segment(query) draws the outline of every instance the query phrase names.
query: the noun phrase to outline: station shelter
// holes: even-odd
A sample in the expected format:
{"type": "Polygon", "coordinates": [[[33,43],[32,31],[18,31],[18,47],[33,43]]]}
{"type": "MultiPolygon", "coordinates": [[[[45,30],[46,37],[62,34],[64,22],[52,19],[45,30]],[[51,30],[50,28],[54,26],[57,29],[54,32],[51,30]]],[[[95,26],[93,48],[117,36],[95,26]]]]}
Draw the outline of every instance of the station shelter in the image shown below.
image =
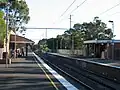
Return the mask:
{"type": "Polygon", "coordinates": [[[86,52],[85,55],[86,56],[97,58],[108,59],[120,60],[120,40],[87,40],[89,41],[84,41],[85,51],[86,52]]]}
{"type": "Polygon", "coordinates": [[[33,47],[32,46],[34,43],[35,42],[27,38],[20,36],[16,35],[16,36],[13,34],[10,35],[10,40],[9,49],[15,50],[15,43],[16,45],[16,49],[20,48],[24,48],[25,55],[27,56],[28,54],[29,47],[33,47]],[[16,37],[16,41],[15,39],[16,37]]]}

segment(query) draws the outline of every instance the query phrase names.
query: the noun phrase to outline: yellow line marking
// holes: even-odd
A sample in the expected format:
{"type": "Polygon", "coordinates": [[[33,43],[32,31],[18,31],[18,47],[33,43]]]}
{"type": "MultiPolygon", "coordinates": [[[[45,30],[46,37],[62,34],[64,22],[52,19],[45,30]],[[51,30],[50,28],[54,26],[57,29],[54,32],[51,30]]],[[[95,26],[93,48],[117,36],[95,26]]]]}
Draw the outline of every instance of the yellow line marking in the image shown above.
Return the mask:
{"type": "Polygon", "coordinates": [[[47,78],[48,78],[50,82],[54,87],[56,90],[59,90],[53,81],[43,68],[41,66],[36,59],[35,60],[38,65],[42,70],[45,74],[47,78]]]}

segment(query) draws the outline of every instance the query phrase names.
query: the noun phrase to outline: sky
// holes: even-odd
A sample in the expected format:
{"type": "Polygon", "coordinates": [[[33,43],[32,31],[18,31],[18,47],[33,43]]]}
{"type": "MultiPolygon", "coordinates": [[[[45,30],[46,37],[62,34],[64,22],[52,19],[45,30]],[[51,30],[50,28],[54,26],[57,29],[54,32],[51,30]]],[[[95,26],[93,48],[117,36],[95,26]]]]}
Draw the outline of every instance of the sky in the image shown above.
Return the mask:
{"type": "MultiPolygon", "coordinates": [[[[120,5],[119,5],[105,13],[103,13],[103,12],[112,7],[120,3],[120,0],[86,0],[84,4],[82,4],[78,9],[77,6],[81,4],[84,0],[76,0],[75,2],[68,10],[63,16],[61,16],[63,13],[74,0],[26,0],[27,3],[29,8],[30,12],[29,14],[31,19],[30,20],[26,27],[31,28],[29,27],[46,28],[67,28],[67,30],[70,26],[70,19],[69,21],[70,13],[72,16],[72,26],[76,23],[80,23],[93,21],[93,18],[96,16],[98,16],[102,21],[106,23],[109,28],[112,28],[112,24],[107,21],[111,20],[114,21],[114,34],[116,35],[115,39],[120,39],[120,34],[119,36],[120,30],[120,18],[119,20],[120,14],[120,5]],[[71,13],[71,11],[75,9],[76,7],[77,9],[73,12],[71,13]]],[[[26,34],[25,32],[25,37],[31,39],[37,43],[40,39],[46,38],[46,36],[45,34],[46,30],[44,29],[27,29],[26,34]]],[[[47,30],[47,38],[53,38],[64,33],[65,30],[47,30]]]]}

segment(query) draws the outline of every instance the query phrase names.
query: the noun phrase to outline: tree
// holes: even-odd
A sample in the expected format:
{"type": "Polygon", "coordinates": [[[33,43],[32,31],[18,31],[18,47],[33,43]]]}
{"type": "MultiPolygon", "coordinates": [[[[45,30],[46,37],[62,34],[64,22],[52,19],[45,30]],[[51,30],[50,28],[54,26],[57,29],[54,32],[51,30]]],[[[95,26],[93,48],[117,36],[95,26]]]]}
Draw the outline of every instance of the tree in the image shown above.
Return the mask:
{"type": "Polygon", "coordinates": [[[74,42],[74,49],[82,49],[83,47],[83,42],[86,40],[106,40],[110,39],[108,40],[112,39],[113,35],[113,33],[111,29],[107,28],[107,25],[98,18],[100,17],[95,17],[93,21],[91,22],[83,22],[82,24],[78,23],[74,24],[73,28],[69,28],[71,29],[65,31],[64,34],[60,35],[59,35],[55,38],[48,39],[47,41],[47,45],[49,49],[55,49],[57,47],[59,49],[71,49],[72,47],[72,39],[74,42]]]}
{"type": "Polygon", "coordinates": [[[106,27],[108,26],[98,18],[100,17],[95,17],[93,21],[91,22],[85,22],[81,24],[79,23],[74,24],[73,28],[65,31],[65,35],[71,37],[70,39],[69,37],[70,43],[69,45],[68,43],[69,47],[72,43],[72,38],[74,41],[74,47],[75,49],[79,49],[83,48],[83,41],[88,40],[108,40],[112,39],[113,35],[112,30],[106,27]]]}
{"type": "Polygon", "coordinates": [[[61,35],[57,35],[56,40],[57,38],[57,44],[56,44],[58,49],[61,49],[61,44],[62,36],[61,35]]]}
{"type": "Polygon", "coordinates": [[[64,39],[65,39],[64,35],[58,35],[56,39],[56,45],[58,46],[55,46],[59,48],[57,49],[61,49],[65,48],[65,44],[64,39]]]}
{"type": "Polygon", "coordinates": [[[38,44],[38,49],[41,51],[48,51],[47,39],[43,39],[39,41],[38,44]]]}
{"type": "Polygon", "coordinates": [[[107,25],[103,22],[101,20],[100,21],[98,17],[95,17],[93,21],[94,22],[84,23],[82,24],[84,33],[85,33],[85,38],[86,36],[85,40],[97,40],[95,39],[100,40],[105,40],[112,39],[113,35],[112,30],[107,28],[107,25]]]}
{"type": "Polygon", "coordinates": [[[47,45],[49,49],[53,52],[56,52],[57,46],[57,38],[51,38],[47,40],[47,45]]]}
{"type": "Polygon", "coordinates": [[[23,28],[24,24],[27,24],[30,19],[29,14],[29,9],[26,2],[24,1],[26,0],[4,0],[4,4],[1,0],[0,4],[0,8],[6,12],[4,13],[9,13],[9,24],[9,28],[15,30],[13,29],[19,30],[22,26],[23,28]],[[9,12],[7,11],[9,10],[9,12]],[[8,8],[9,6],[9,9],[8,8]]]}
{"type": "Polygon", "coordinates": [[[0,41],[3,41],[5,37],[5,33],[6,27],[5,20],[3,18],[4,14],[1,10],[0,12],[0,41]]]}
{"type": "Polygon", "coordinates": [[[74,24],[73,28],[76,30],[81,30],[82,26],[80,23],[75,23],[77,24],[74,24]]]}

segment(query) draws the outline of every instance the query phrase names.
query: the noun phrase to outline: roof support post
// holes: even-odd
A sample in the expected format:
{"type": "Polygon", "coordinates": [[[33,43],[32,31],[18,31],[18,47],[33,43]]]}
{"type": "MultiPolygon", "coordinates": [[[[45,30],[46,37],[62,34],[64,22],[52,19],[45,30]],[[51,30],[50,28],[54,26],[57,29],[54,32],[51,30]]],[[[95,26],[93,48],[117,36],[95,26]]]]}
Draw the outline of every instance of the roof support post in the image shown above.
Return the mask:
{"type": "Polygon", "coordinates": [[[26,42],[26,56],[28,56],[28,44],[26,42]]]}

